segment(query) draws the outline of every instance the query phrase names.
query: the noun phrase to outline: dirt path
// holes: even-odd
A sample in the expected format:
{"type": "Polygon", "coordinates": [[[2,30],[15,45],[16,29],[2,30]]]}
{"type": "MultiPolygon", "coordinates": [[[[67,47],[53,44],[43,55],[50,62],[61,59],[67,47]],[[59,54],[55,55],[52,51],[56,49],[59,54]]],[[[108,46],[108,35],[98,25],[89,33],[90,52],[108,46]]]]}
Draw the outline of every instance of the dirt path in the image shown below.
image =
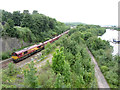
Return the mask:
{"type": "Polygon", "coordinates": [[[92,63],[96,66],[94,67],[95,71],[95,75],[97,79],[98,84],[98,88],[110,88],[102,73],[99,67],[98,66],[98,65],[94,57],[91,52],[90,52],[88,48],[87,47],[88,52],[91,57],[92,63]]]}

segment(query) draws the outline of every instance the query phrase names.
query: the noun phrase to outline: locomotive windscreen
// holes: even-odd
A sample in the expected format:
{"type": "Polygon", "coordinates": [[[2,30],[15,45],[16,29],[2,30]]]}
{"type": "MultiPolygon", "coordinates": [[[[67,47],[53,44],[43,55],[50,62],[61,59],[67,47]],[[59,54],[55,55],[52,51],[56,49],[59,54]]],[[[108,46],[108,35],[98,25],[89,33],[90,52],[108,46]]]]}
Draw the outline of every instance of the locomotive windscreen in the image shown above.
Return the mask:
{"type": "Polygon", "coordinates": [[[12,56],[17,56],[17,54],[16,53],[12,53],[12,56]]]}

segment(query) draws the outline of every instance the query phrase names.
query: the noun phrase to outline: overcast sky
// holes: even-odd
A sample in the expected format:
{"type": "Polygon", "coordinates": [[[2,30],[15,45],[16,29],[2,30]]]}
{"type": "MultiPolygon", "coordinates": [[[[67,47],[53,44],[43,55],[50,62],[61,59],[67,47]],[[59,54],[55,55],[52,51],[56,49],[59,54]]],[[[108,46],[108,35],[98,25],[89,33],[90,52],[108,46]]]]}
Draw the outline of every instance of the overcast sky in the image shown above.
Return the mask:
{"type": "Polygon", "coordinates": [[[46,15],[56,19],[57,20],[63,22],[80,22],[89,24],[106,25],[117,25],[118,23],[118,1],[120,1],[120,0],[1,0],[0,3],[1,3],[0,8],[10,12],[18,10],[22,12],[24,10],[29,10],[31,13],[33,10],[37,10],[38,12],[46,15]]]}

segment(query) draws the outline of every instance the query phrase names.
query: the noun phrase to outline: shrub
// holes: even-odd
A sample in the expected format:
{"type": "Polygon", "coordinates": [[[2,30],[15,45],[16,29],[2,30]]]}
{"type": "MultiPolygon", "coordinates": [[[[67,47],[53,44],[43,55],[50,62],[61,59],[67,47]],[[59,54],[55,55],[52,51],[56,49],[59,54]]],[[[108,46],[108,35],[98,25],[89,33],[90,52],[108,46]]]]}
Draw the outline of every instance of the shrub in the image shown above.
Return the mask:
{"type": "Polygon", "coordinates": [[[10,58],[12,52],[8,51],[6,52],[2,52],[2,60],[4,60],[10,58]]]}
{"type": "Polygon", "coordinates": [[[58,72],[57,76],[55,84],[54,83],[55,88],[62,88],[64,85],[63,79],[64,80],[62,75],[59,73],[58,72]]]}
{"type": "Polygon", "coordinates": [[[24,83],[25,87],[27,87],[34,88],[38,86],[37,76],[34,75],[37,73],[35,66],[34,68],[34,62],[32,61],[29,65],[28,63],[29,69],[28,70],[24,70],[24,83]]]}
{"type": "Polygon", "coordinates": [[[15,75],[13,74],[17,73],[17,68],[16,70],[15,64],[11,63],[8,64],[7,74],[10,76],[15,75]]]}

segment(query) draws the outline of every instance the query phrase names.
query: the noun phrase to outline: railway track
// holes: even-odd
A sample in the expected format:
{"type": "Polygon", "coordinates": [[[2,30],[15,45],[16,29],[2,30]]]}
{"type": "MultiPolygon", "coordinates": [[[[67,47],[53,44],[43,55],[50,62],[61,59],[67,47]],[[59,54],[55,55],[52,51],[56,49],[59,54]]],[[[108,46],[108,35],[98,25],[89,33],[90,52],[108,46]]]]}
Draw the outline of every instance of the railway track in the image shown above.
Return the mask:
{"type": "Polygon", "coordinates": [[[3,61],[0,62],[0,64],[2,67],[3,68],[7,67],[10,62],[14,62],[12,60],[12,58],[8,58],[10,59],[7,59],[3,61]]]}
{"type": "MultiPolygon", "coordinates": [[[[67,34],[69,32],[69,30],[65,31],[65,32],[49,40],[48,40],[43,43],[42,43],[42,45],[41,44],[36,46],[35,44],[34,47],[27,48],[28,50],[25,49],[24,51],[21,52],[24,52],[24,55],[27,55],[25,54],[26,51],[27,53],[31,53],[31,51],[30,50],[33,49],[36,50],[36,49],[33,48],[37,48],[38,49],[39,48],[39,50],[40,50],[41,47],[43,48],[44,46],[43,45],[46,45],[49,41],[51,44],[53,42],[60,38],[60,37],[63,36],[64,34],[67,34]],[[28,51],[29,51],[29,52],[28,51]]],[[[2,65],[2,68],[4,68],[7,67],[10,62],[13,62],[12,58],[9,58],[9,59],[0,62],[0,64],[2,65]]],[[[22,56],[23,54],[21,53],[20,51],[13,54],[16,57],[17,56],[18,58],[21,58],[18,55],[21,55],[22,56]],[[17,55],[17,54],[19,54],[17,55]]],[[[26,59],[28,59],[39,52],[34,53],[34,54],[25,58],[24,60],[21,61],[28,61],[26,59]]],[[[14,64],[17,64],[19,63],[22,62],[20,61],[20,62],[14,64]]],[[[34,51],[35,52],[35,51],[34,51]]],[[[39,51],[40,52],[40,51],[39,51]]],[[[24,63],[23,63],[24,64],[24,63]]]]}
{"type": "MultiPolygon", "coordinates": [[[[38,59],[40,57],[42,53],[40,52],[38,52],[30,56],[25,59],[18,62],[19,63],[14,63],[17,67],[21,67],[30,62],[32,59],[37,57],[38,59]]],[[[3,61],[0,62],[0,64],[2,67],[1,66],[2,69],[7,68],[8,64],[12,62],[13,62],[12,59],[13,58],[8,58],[10,59],[7,59],[3,61]]]]}

